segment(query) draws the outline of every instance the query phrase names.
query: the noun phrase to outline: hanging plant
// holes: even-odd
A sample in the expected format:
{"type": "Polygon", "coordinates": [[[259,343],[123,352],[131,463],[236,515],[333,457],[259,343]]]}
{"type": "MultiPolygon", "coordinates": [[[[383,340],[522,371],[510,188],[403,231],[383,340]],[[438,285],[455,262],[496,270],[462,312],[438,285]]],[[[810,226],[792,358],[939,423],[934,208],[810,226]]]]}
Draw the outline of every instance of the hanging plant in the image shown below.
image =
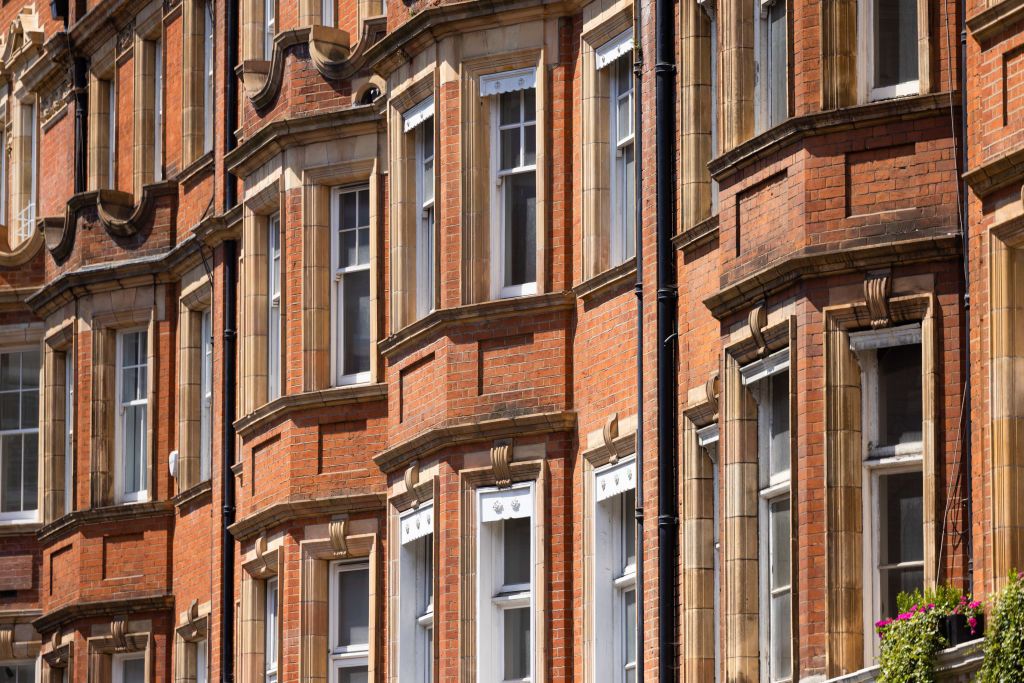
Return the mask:
{"type": "Polygon", "coordinates": [[[982,683],[1002,683],[1006,681],[1024,681],[1024,574],[1012,572],[1008,583],[996,598],[991,614],[985,639],[983,664],[978,679],[982,683]]]}

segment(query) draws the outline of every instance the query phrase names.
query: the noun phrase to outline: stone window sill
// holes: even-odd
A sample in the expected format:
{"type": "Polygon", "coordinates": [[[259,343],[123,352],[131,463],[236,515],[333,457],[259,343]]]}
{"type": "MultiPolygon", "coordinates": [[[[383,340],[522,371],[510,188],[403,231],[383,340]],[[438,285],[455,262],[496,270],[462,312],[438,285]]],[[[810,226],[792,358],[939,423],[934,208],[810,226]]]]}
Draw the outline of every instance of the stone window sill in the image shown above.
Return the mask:
{"type": "Polygon", "coordinates": [[[636,258],[633,257],[620,264],[612,267],[592,277],[577,285],[573,290],[577,297],[587,303],[606,294],[619,294],[622,287],[628,283],[635,283],[636,277],[636,258]]]}
{"type": "Polygon", "coordinates": [[[237,420],[234,424],[237,434],[244,439],[277,423],[292,413],[304,410],[328,408],[341,405],[386,400],[387,394],[387,385],[383,383],[367,383],[363,384],[341,386],[322,390],[282,396],[265,404],[250,414],[237,420]]]}

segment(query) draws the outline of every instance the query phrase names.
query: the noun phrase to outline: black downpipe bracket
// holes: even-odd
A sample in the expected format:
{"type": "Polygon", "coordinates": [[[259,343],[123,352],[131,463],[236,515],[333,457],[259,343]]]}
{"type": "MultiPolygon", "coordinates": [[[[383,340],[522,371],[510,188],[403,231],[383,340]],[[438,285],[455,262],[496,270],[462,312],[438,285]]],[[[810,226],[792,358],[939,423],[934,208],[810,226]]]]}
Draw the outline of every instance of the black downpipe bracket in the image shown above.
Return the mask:
{"type": "Polygon", "coordinates": [[[234,634],[234,539],[229,529],[235,518],[235,485],[232,467],[235,460],[235,432],[234,428],[236,391],[236,299],[238,275],[237,242],[233,240],[223,242],[223,305],[224,317],[222,378],[223,398],[222,427],[222,458],[221,481],[222,486],[221,589],[221,630],[220,655],[221,683],[231,683],[234,679],[234,634]]]}
{"type": "MultiPolygon", "coordinates": [[[[642,683],[644,678],[644,495],[643,404],[644,400],[643,387],[644,318],[643,301],[643,204],[640,192],[634,192],[635,202],[635,242],[636,282],[634,290],[637,301],[637,379],[637,423],[635,440],[636,466],[637,470],[635,498],[637,589],[636,633],[637,637],[637,680],[642,683]]],[[[641,26],[638,6],[634,4],[634,62],[633,66],[634,86],[634,146],[640,152],[635,155],[634,173],[634,187],[638,189],[643,186],[642,168],[643,164],[642,125],[642,80],[643,52],[641,48],[641,26]]]]}
{"type": "Polygon", "coordinates": [[[671,0],[656,0],[655,13],[656,52],[655,75],[656,219],[657,297],[657,424],[658,452],[658,598],[658,662],[659,682],[670,683],[676,681],[678,527],[676,459],[676,421],[677,379],[675,346],[677,338],[677,295],[674,248],[672,240],[675,223],[675,140],[676,136],[675,87],[675,3],[671,0]]]}
{"type": "Polygon", "coordinates": [[[74,190],[76,194],[85,192],[87,188],[88,110],[88,87],[87,83],[88,61],[82,57],[75,57],[73,64],[73,83],[75,102],[74,135],[75,146],[74,177],[74,190]]]}

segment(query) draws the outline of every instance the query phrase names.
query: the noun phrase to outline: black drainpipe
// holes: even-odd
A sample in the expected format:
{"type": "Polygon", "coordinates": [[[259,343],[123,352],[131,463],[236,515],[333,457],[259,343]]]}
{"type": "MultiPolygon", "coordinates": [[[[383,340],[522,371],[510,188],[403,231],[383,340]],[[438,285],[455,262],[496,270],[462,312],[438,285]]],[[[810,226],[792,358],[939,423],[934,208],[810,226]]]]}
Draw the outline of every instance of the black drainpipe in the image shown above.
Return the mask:
{"type": "Polygon", "coordinates": [[[964,485],[967,523],[965,537],[965,544],[967,555],[967,570],[965,592],[973,593],[973,572],[974,566],[973,543],[972,455],[971,382],[971,361],[970,277],[968,229],[969,224],[967,186],[963,178],[967,168],[968,141],[967,56],[966,0],[958,2],[960,13],[960,72],[959,76],[961,96],[960,169],[959,175],[962,223],[961,233],[963,257],[965,336],[964,403],[964,447],[965,472],[964,485]]]}
{"type": "Polygon", "coordinates": [[[76,194],[87,191],[87,176],[88,92],[87,81],[88,61],[82,57],[75,57],[73,64],[73,84],[75,96],[75,112],[74,127],[75,141],[74,190],[76,194]]]}
{"type": "Polygon", "coordinates": [[[222,387],[223,391],[222,432],[222,526],[221,549],[222,554],[221,599],[221,625],[220,662],[222,683],[232,683],[234,675],[234,539],[229,529],[235,518],[235,485],[232,467],[235,460],[235,433],[234,429],[236,388],[236,298],[238,273],[237,256],[237,243],[234,239],[223,242],[223,308],[224,314],[222,387]]]}
{"type": "Polygon", "coordinates": [[[643,389],[643,336],[644,324],[643,295],[643,223],[642,200],[640,190],[643,186],[642,169],[643,152],[642,137],[642,76],[643,54],[641,47],[641,28],[638,3],[634,7],[634,62],[633,66],[634,84],[634,147],[637,151],[634,164],[635,236],[636,283],[634,289],[637,301],[637,411],[635,443],[637,477],[635,503],[637,565],[637,605],[636,620],[637,648],[636,652],[637,666],[637,680],[642,683],[644,678],[644,495],[643,404],[644,400],[643,389]]]}
{"type": "Polygon", "coordinates": [[[678,525],[676,461],[676,383],[677,297],[674,248],[672,242],[675,223],[675,58],[675,3],[671,0],[656,0],[655,11],[656,55],[655,72],[656,222],[657,294],[657,422],[658,454],[658,584],[659,682],[674,683],[676,678],[678,525]]]}

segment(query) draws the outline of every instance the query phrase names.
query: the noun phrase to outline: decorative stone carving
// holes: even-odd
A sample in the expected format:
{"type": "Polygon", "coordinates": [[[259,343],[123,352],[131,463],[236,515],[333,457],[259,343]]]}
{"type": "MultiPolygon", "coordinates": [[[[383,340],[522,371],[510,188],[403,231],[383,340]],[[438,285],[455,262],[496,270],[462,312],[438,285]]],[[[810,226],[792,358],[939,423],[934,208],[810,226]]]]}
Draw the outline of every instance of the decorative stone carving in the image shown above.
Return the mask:
{"type": "Polygon", "coordinates": [[[420,476],[419,465],[419,461],[413,461],[406,470],[404,476],[404,481],[407,493],[413,496],[412,507],[415,508],[419,506],[419,499],[415,492],[419,482],[420,476]]]}
{"type": "Polygon", "coordinates": [[[751,335],[757,347],[757,353],[759,357],[763,357],[766,350],[766,344],[763,331],[767,324],[767,311],[764,304],[760,304],[752,309],[748,317],[748,324],[751,335]]]}
{"type": "Polygon", "coordinates": [[[201,639],[202,624],[199,618],[199,606],[198,601],[196,598],[188,608],[186,625],[178,631],[186,641],[195,641],[201,639]]]}
{"type": "Polygon", "coordinates": [[[131,51],[134,45],[135,25],[134,19],[119,30],[116,37],[116,53],[119,58],[131,51]]]}
{"type": "Polygon", "coordinates": [[[265,557],[268,545],[265,531],[263,531],[254,543],[254,550],[262,566],[263,571],[267,573],[271,573],[271,568],[269,565],[268,559],[265,557]]]}
{"type": "Polygon", "coordinates": [[[705,392],[706,400],[714,417],[713,421],[717,421],[719,407],[720,381],[719,374],[716,370],[709,378],[705,384],[705,392]]]}
{"type": "Polygon", "coordinates": [[[887,327],[891,324],[888,301],[891,294],[891,279],[889,271],[875,271],[866,274],[864,282],[864,295],[873,330],[887,327]]]}
{"type": "Polygon", "coordinates": [[[127,634],[127,623],[125,619],[116,619],[111,622],[110,628],[111,630],[111,638],[116,652],[125,652],[129,650],[127,634]]]}
{"type": "Polygon", "coordinates": [[[14,628],[13,624],[4,624],[0,626],[0,660],[11,660],[15,659],[13,650],[14,638],[14,628]]]}
{"type": "Polygon", "coordinates": [[[614,464],[618,462],[618,454],[614,442],[619,436],[618,414],[613,412],[608,418],[602,430],[602,434],[604,445],[609,454],[610,462],[614,464]]]}
{"type": "Polygon", "coordinates": [[[712,21],[716,20],[717,6],[716,0],[697,0],[698,5],[708,16],[712,21]]]}
{"type": "Polygon", "coordinates": [[[491,462],[495,477],[496,485],[500,488],[505,488],[511,486],[511,472],[510,467],[513,455],[512,452],[512,440],[504,440],[495,442],[490,451],[491,462]]]}
{"type": "Polygon", "coordinates": [[[343,557],[348,555],[349,549],[347,540],[348,530],[348,519],[338,519],[330,522],[328,530],[331,545],[336,554],[343,557]]]}
{"type": "Polygon", "coordinates": [[[72,90],[72,83],[70,77],[66,76],[58,82],[41,98],[41,124],[45,126],[66,110],[66,105],[72,90]]]}

